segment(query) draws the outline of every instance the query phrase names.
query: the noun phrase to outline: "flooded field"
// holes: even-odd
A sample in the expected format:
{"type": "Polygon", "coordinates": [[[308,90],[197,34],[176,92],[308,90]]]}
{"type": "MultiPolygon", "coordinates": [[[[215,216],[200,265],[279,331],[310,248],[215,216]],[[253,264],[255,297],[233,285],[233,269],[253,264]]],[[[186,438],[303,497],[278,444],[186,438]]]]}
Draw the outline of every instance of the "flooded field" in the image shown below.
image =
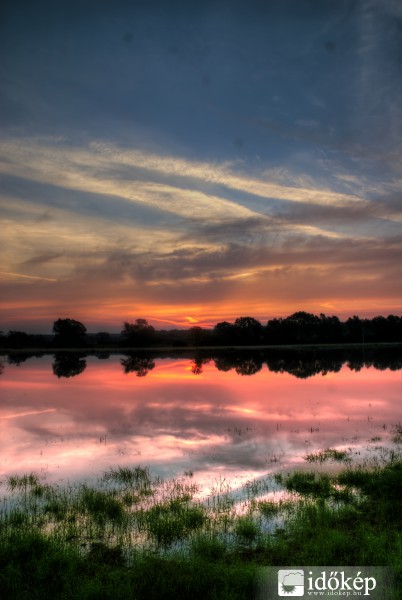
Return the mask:
{"type": "Polygon", "coordinates": [[[247,481],[292,467],[306,464],[305,457],[328,448],[344,451],[356,461],[394,444],[402,418],[402,373],[398,360],[382,361],[337,360],[327,357],[298,356],[265,358],[258,354],[229,354],[212,357],[204,356],[161,358],[144,355],[112,355],[103,360],[104,356],[46,355],[23,360],[22,356],[2,357],[3,370],[0,379],[0,477],[30,472],[41,473],[49,482],[64,479],[80,480],[111,468],[141,466],[162,477],[179,477],[189,472],[202,487],[224,480],[240,488],[247,481]]]}

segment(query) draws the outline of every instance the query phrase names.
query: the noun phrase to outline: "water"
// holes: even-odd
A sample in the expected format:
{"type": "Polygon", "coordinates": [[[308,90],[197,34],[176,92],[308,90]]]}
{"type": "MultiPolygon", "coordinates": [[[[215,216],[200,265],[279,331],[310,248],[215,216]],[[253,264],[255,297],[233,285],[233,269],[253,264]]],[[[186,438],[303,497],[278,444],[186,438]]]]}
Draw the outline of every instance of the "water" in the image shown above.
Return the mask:
{"type": "Polygon", "coordinates": [[[51,481],[86,479],[115,466],[149,466],[152,473],[167,477],[177,477],[190,472],[204,488],[227,483],[240,487],[248,480],[262,478],[269,473],[305,464],[304,455],[326,448],[346,449],[352,457],[363,457],[395,443],[395,425],[402,422],[402,372],[398,361],[380,362],[378,370],[369,361],[309,360],[273,358],[267,362],[253,356],[231,354],[212,359],[129,357],[113,354],[105,361],[93,356],[71,358],[50,356],[32,357],[18,365],[3,358],[4,369],[0,379],[0,480],[11,474],[35,471],[51,481]]]}

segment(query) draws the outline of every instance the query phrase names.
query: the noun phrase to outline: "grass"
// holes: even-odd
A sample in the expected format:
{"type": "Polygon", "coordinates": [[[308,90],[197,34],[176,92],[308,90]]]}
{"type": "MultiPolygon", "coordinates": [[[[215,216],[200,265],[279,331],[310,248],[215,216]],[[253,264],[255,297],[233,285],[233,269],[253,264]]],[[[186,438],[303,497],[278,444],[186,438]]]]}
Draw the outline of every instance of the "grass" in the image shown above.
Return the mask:
{"type": "MultiPolygon", "coordinates": [[[[402,594],[402,459],[394,450],[383,462],[354,466],[347,461],[340,472],[333,474],[298,471],[245,484],[243,490],[232,490],[225,479],[216,483],[207,499],[202,499],[190,473],[181,478],[163,481],[142,467],[112,469],[98,478],[96,484],[52,485],[42,481],[34,474],[9,477],[5,482],[6,491],[0,514],[0,588],[4,598],[44,600],[48,598],[79,600],[100,599],[124,600],[185,598],[222,599],[253,598],[260,566],[329,565],[393,566],[397,574],[395,600],[402,594]],[[283,489],[279,500],[274,496],[279,483],[283,489]]],[[[324,450],[322,455],[336,461],[332,451],[324,450]]]]}
{"type": "Polygon", "coordinates": [[[351,461],[350,454],[346,451],[341,451],[331,448],[327,448],[327,449],[312,453],[306,455],[304,458],[307,462],[312,463],[319,463],[321,464],[328,461],[335,462],[341,462],[346,463],[351,461]]]}

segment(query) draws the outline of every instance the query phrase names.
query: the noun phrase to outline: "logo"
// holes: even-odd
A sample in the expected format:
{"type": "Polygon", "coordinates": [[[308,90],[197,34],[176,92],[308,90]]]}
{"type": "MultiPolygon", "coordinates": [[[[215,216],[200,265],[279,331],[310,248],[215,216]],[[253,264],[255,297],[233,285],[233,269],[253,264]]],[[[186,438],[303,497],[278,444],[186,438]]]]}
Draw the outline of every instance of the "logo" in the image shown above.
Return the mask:
{"type": "Polygon", "coordinates": [[[278,570],[278,595],[282,597],[285,596],[304,596],[304,570],[278,570]]]}

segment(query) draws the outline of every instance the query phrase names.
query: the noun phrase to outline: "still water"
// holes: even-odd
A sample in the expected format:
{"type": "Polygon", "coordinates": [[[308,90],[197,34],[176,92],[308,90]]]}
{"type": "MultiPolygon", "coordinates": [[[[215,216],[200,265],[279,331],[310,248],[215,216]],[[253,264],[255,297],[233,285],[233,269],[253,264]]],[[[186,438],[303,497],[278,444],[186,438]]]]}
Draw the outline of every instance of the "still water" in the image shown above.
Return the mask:
{"type": "Polygon", "coordinates": [[[303,455],[327,448],[347,449],[356,456],[370,455],[377,448],[392,443],[396,425],[402,422],[402,372],[399,364],[374,366],[339,362],[329,367],[325,361],[316,368],[307,367],[299,362],[288,367],[286,362],[258,363],[243,357],[242,361],[222,357],[213,359],[129,357],[115,354],[103,360],[95,356],[68,358],[49,355],[32,357],[18,365],[18,360],[2,357],[3,370],[0,379],[0,480],[6,475],[36,471],[51,481],[82,479],[98,474],[112,466],[149,466],[152,472],[166,477],[179,476],[191,471],[200,483],[207,484],[222,477],[239,484],[247,480],[304,463],[303,455]]]}

